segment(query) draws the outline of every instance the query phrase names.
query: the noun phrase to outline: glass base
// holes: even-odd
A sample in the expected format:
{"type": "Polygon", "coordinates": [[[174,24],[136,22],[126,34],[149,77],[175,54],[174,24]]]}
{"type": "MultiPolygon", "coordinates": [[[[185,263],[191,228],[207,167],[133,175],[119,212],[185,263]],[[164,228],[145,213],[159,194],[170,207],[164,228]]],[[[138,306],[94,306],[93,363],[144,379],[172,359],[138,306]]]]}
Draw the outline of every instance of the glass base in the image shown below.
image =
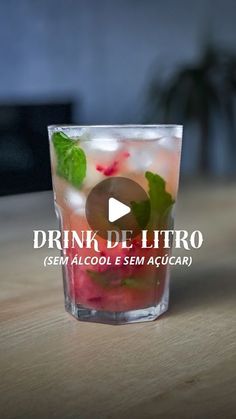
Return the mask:
{"type": "Polygon", "coordinates": [[[90,309],[86,308],[79,305],[76,305],[71,302],[67,302],[65,306],[67,312],[74,316],[77,320],[83,321],[101,323],[116,325],[126,324],[131,323],[151,321],[155,320],[165,312],[167,311],[168,307],[168,301],[163,302],[163,299],[158,305],[141,309],[134,310],[130,311],[120,312],[98,311],[100,310],[90,309]]]}
{"type": "Polygon", "coordinates": [[[155,320],[168,310],[169,302],[169,270],[165,280],[165,285],[163,294],[161,298],[155,305],[134,310],[118,312],[109,311],[105,311],[87,308],[80,304],[76,304],[75,302],[71,300],[67,292],[65,292],[65,310],[78,320],[83,321],[99,323],[115,325],[127,324],[132,323],[152,321],[155,320]]]}

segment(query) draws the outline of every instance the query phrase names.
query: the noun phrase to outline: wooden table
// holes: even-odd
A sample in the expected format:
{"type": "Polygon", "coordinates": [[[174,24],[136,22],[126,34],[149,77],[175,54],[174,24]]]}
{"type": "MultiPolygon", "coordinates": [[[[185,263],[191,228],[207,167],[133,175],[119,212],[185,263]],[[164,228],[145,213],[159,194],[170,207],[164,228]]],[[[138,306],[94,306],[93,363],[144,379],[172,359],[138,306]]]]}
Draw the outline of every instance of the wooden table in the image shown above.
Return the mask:
{"type": "Polygon", "coordinates": [[[177,228],[203,230],[205,241],[202,249],[193,253],[194,261],[190,269],[176,268],[172,270],[171,303],[168,313],[155,322],[120,326],[113,326],[78,322],[64,311],[61,274],[60,267],[43,267],[42,261],[48,250],[34,250],[32,246],[32,229],[57,228],[57,223],[53,208],[52,193],[47,192],[0,198],[1,290],[1,329],[0,356],[1,366],[0,393],[0,419],[19,418],[29,419],[39,418],[124,419],[175,418],[225,418],[235,418],[236,403],[235,394],[235,302],[236,280],[236,184],[226,185],[194,185],[182,188],[177,209],[177,228]]]}

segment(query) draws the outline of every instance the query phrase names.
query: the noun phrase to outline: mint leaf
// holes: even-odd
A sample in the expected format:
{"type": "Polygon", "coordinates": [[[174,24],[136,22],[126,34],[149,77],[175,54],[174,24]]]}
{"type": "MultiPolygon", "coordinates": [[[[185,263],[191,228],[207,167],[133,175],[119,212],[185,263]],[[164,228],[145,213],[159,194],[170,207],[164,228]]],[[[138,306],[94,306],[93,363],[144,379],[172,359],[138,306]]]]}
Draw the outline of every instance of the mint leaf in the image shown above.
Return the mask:
{"type": "Polygon", "coordinates": [[[57,132],[53,134],[52,139],[57,159],[57,172],[58,176],[62,177],[76,187],[80,187],[85,177],[86,173],[86,157],[84,152],[78,145],[79,141],[71,140],[67,135],[62,132],[57,132]]]}
{"type": "Polygon", "coordinates": [[[149,220],[150,216],[150,202],[149,200],[145,200],[145,201],[138,202],[132,201],[131,204],[131,210],[134,215],[139,226],[143,229],[145,228],[149,220]]]}
{"type": "Polygon", "coordinates": [[[168,218],[173,205],[175,201],[173,199],[170,193],[166,192],[166,183],[162,177],[157,174],[148,171],[144,174],[148,182],[149,188],[148,192],[150,199],[150,218],[148,226],[149,229],[155,229],[165,228],[168,222],[168,218]]]}
{"type": "Polygon", "coordinates": [[[87,273],[90,277],[93,280],[98,284],[104,287],[106,287],[109,285],[110,275],[109,273],[108,275],[108,271],[100,272],[95,271],[91,270],[87,269],[89,270],[86,270],[87,273]]]}
{"type": "Polygon", "coordinates": [[[157,174],[147,171],[145,174],[146,180],[147,178],[149,188],[148,190],[149,200],[144,201],[140,202],[131,202],[131,209],[137,221],[139,226],[143,229],[148,225],[148,229],[152,229],[161,227],[164,228],[167,223],[167,219],[174,203],[175,202],[170,194],[166,190],[166,183],[162,177],[157,174]]]}
{"type": "Polygon", "coordinates": [[[175,202],[172,197],[171,194],[166,191],[166,183],[162,177],[157,174],[153,174],[152,172],[147,171],[145,174],[146,179],[148,180],[149,190],[148,192],[150,199],[151,212],[154,213],[158,214],[158,216],[164,216],[172,206],[175,202]]]}
{"type": "Polygon", "coordinates": [[[112,288],[122,286],[126,287],[130,289],[145,289],[149,287],[151,285],[149,280],[145,278],[134,278],[130,277],[126,278],[122,278],[123,272],[119,272],[115,271],[112,269],[107,269],[109,270],[103,272],[93,271],[88,269],[86,271],[90,278],[99,285],[103,287],[104,288],[110,287],[112,288]],[[113,279],[116,277],[116,280],[113,279]]]}
{"type": "Polygon", "coordinates": [[[146,281],[148,280],[145,278],[138,278],[140,279],[132,278],[126,278],[122,280],[121,285],[126,287],[130,289],[138,289],[140,290],[148,288],[150,285],[150,281],[146,281]]]}

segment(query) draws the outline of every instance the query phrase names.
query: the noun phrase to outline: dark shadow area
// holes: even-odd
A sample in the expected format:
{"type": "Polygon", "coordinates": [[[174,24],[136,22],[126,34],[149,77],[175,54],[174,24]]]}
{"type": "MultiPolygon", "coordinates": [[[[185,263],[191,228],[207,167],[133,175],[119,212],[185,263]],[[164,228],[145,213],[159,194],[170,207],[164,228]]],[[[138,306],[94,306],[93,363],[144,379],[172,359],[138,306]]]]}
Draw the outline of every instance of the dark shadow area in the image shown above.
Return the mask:
{"type": "Polygon", "coordinates": [[[1,180],[0,187],[0,195],[4,195],[45,190],[51,189],[51,175],[47,126],[51,124],[68,123],[72,123],[72,102],[60,102],[56,103],[50,102],[51,103],[27,104],[18,104],[0,105],[0,176],[1,180]]]}

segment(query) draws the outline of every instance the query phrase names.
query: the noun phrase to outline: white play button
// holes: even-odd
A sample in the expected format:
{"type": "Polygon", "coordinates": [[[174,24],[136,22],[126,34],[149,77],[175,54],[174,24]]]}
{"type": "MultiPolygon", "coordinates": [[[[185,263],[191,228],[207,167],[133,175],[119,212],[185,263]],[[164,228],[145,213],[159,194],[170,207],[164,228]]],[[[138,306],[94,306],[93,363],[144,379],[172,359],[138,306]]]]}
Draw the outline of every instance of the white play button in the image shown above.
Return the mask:
{"type": "Polygon", "coordinates": [[[133,203],[140,203],[150,200],[146,192],[138,183],[128,178],[116,176],[111,176],[95,185],[89,193],[86,202],[86,206],[85,208],[87,221],[92,231],[97,231],[98,236],[106,240],[108,239],[108,230],[114,230],[118,232],[120,241],[122,241],[122,230],[128,230],[132,231],[132,238],[133,238],[139,235],[142,229],[146,227],[146,219],[143,219],[143,214],[137,219],[137,211],[132,211],[133,203]],[[139,221],[141,217],[142,227],[140,226],[139,221]]]}
{"type": "Polygon", "coordinates": [[[109,198],[108,205],[108,216],[109,222],[113,222],[117,220],[130,213],[131,210],[130,207],[124,204],[118,200],[114,198],[109,198]]]}

